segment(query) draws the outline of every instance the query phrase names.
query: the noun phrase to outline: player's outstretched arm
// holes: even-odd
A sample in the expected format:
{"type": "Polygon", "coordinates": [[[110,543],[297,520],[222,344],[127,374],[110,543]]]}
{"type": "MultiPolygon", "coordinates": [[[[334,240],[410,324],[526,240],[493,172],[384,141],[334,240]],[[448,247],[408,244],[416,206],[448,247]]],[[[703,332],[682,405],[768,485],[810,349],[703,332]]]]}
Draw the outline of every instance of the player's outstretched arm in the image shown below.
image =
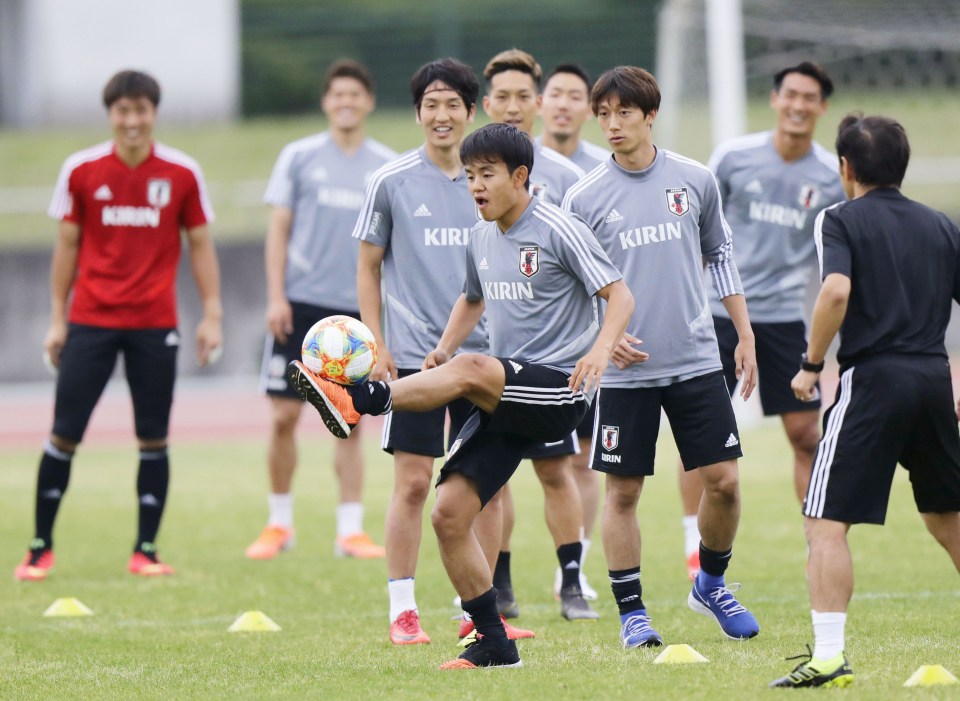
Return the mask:
{"type": "Polygon", "coordinates": [[[757,384],[758,377],[756,361],[755,338],[750,322],[744,294],[725,295],[721,300],[738,334],[738,343],[734,355],[736,371],[736,377],[741,381],[739,393],[744,400],[748,400],[757,384]]]}
{"type": "MultiPolygon", "coordinates": [[[[610,361],[615,347],[619,344],[624,335],[627,324],[633,313],[634,307],[634,298],[628,286],[621,279],[607,285],[599,290],[596,294],[607,301],[607,306],[600,331],[590,351],[577,362],[569,383],[570,389],[576,390],[583,386],[583,391],[588,392],[599,384],[600,380],[610,361]]],[[[643,356],[648,355],[637,350],[643,356]]]]}
{"type": "Polygon", "coordinates": [[[285,278],[290,232],[293,219],[293,210],[282,206],[272,206],[265,245],[265,269],[267,289],[267,326],[269,331],[280,343],[284,343],[293,330],[292,310],[285,291],[285,278]]]}
{"type": "Polygon", "coordinates": [[[53,254],[51,265],[51,320],[44,342],[44,353],[53,367],[59,367],[60,353],[66,340],[67,330],[67,308],[68,300],[76,275],[80,235],[80,228],[78,224],[67,221],[60,221],[57,241],[53,254]]]}
{"type": "MultiPolygon", "coordinates": [[[[838,332],[845,316],[851,291],[851,279],[840,273],[831,273],[826,276],[814,304],[807,350],[807,358],[810,363],[822,362],[830,345],[838,332]]],[[[800,370],[790,383],[796,397],[804,402],[814,399],[814,389],[819,373],[800,370]]]]}
{"type": "Polygon", "coordinates": [[[201,225],[187,230],[187,237],[191,267],[203,310],[203,315],[196,332],[196,353],[197,361],[200,366],[205,366],[218,356],[223,341],[222,320],[223,315],[219,266],[214,245],[207,226],[201,225]]]}
{"type": "Polygon", "coordinates": [[[476,300],[468,300],[465,294],[461,293],[454,305],[446,326],[436,348],[427,355],[422,366],[424,370],[432,368],[447,362],[468,337],[482,317],[486,305],[482,297],[476,300]]]}
{"type": "Polygon", "coordinates": [[[360,242],[357,276],[358,301],[361,320],[372,332],[377,346],[377,362],[370,375],[370,380],[386,380],[398,378],[398,373],[394,360],[383,335],[382,326],[382,298],[381,294],[382,264],[387,249],[364,241],[360,242]]]}

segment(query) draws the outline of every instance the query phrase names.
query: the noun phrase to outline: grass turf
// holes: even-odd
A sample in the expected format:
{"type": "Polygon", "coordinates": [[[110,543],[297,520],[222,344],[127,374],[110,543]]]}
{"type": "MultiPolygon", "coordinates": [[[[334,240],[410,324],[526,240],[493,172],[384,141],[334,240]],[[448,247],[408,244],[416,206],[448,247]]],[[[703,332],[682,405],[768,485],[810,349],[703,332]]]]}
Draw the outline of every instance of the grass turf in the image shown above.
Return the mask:
{"type": "MultiPolygon", "coordinates": [[[[812,639],[804,575],[805,547],[788,471],[787,445],[776,422],[743,433],[746,457],[741,463],[744,512],[728,581],[743,581],[740,599],[756,613],[762,628],[759,638],[742,644],[724,639],[713,622],[688,610],[672,442],[666,433],[660,442],[659,474],[648,481],[639,509],[644,538],[644,598],[666,643],[688,643],[711,661],[700,665],[653,665],[657,650],[624,651],[619,647],[616,609],[608,590],[598,532],[586,568],[600,594],[598,623],[563,622],[550,590],[556,562],[542,515],[542,492],[528,463],[522,464],[513,482],[519,517],[513,544],[515,587],[521,607],[520,625],[537,630],[538,638],[520,643],[525,668],[487,673],[439,673],[436,665],[456,654],[453,591],[442,569],[429,521],[425,517],[416,594],[425,628],[434,639],[430,646],[394,647],[387,640],[386,576],[383,561],[336,560],[332,555],[335,497],[329,462],[330,441],[312,415],[301,426],[301,465],[295,486],[298,547],[271,562],[248,562],[242,551],[264,523],[266,483],[262,440],[172,445],[173,485],[159,542],[163,557],[179,569],[175,578],[139,580],[124,571],[135,530],[135,451],[132,446],[90,445],[78,455],[56,530],[57,568],[46,583],[17,583],[9,576],[30,535],[37,452],[7,449],[0,457],[0,533],[8,573],[0,587],[0,698],[286,698],[521,699],[642,698],[687,699],[768,698],[787,691],[767,690],[766,683],[791,669],[782,658],[802,652],[812,639]],[[283,627],[280,633],[227,633],[229,624],[246,610],[261,610],[283,627]],[[76,596],[96,613],[89,618],[44,618],[41,614],[56,597],[76,596]]],[[[960,674],[960,591],[956,572],[916,516],[905,477],[895,483],[887,527],[852,529],[857,588],[847,629],[847,652],[858,678],[844,699],[956,698],[957,686],[904,691],[901,683],[922,664],[940,664],[960,674]]],[[[384,513],[392,483],[392,468],[371,430],[367,445],[366,501],[368,530],[382,543],[384,513]]]]}

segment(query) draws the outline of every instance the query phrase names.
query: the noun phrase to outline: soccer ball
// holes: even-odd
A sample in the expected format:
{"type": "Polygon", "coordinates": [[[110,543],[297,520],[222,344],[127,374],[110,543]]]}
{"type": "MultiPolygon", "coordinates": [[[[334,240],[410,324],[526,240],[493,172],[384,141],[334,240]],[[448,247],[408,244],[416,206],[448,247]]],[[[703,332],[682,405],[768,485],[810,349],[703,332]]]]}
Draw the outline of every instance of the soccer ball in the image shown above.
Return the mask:
{"type": "Polygon", "coordinates": [[[302,345],[302,361],[307,368],[324,378],[343,385],[356,385],[367,379],[377,359],[377,350],[372,332],[359,320],[343,315],[336,315],[322,319],[314,324],[305,335],[302,345]]]}

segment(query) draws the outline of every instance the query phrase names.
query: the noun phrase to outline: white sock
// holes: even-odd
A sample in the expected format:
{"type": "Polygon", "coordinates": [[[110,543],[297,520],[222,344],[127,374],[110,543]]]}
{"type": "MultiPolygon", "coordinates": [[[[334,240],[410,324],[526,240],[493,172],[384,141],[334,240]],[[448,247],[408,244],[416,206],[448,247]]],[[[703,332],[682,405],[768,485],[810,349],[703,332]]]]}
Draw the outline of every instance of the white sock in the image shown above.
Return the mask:
{"type": "Polygon", "coordinates": [[[293,500],[292,493],[279,494],[271,493],[268,497],[269,516],[268,521],[268,525],[278,525],[287,528],[293,528],[293,500]]]}
{"type": "Polygon", "coordinates": [[[336,513],[336,528],[338,537],[349,536],[363,531],[363,522],[364,508],[362,504],[358,502],[352,502],[348,503],[342,503],[338,505],[336,513]]]}
{"type": "Polygon", "coordinates": [[[697,515],[689,515],[682,518],[683,529],[684,533],[684,544],[685,556],[689,558],[694,552],[699,552],[699,546],[701,538],[698,528],[697,519],[697,515]]]}
{"type": "Polygon", "coordinates": [[[388,588],[390,603],[390,622],[393,623],[398,617],[404,611],[417,609],[414,593],[414,577],[388,581],[388,588]]]}
{"type": "Polygon", "coordinates": [[[828,661],[844,650],[845,644],[844,628],[845,628],[846,612],[820,612],[812,610],[812,617],[815,639],[813,658],[822,661],[828,661]]]}
{"type": "Polygon", "coordinates": [[[591,544],[591,539],[581,538],[582,554],[580,562],[582,568],[591,544]]]}

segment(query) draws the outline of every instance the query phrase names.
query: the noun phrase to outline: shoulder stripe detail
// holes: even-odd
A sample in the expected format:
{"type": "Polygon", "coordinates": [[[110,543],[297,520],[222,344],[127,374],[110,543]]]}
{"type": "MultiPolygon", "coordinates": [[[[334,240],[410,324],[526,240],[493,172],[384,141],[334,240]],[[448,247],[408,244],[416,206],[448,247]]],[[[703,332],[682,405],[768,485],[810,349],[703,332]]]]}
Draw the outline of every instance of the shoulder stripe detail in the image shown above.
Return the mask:
{"type": "Polygon", "coordinates": [[[590,171],[568,189],[562,202],[562,209],[569,211],[572,204],[572,198],[586,189],[609,173],[609,169],[604,162],[590,171]]]}
{"type": "Polygon", "coordinates": [[[397,158],[399,154],[396,151],[373,139],[367,137],[366,144],[373,152],[389,161],[397,158]]]}
{"type": "Polygon", "coordinates": [[[71,208],[71,196],[69,192],[69,179],[73,171],[82,164],[100,159],[110,154],[113,149],[113,141],[106,141],[72,154],[65,160],[57,179],[51,203],[48,209],[48,215],[52,218],[59,220],[68,213],[71,208]]]}
{"type": "Polygon", "coordinates": [[[813,152],[815,156],[822,164],[833,172],[837,171],[838,165],[838,157],[833,153],[814,141],[813,146],[813,152]]]}
{"type": "Polygon", "coordinates": [[[582,261],[585,272],[596,289],[600,289],[611,282],[594,259],[575,226],[567,217],[568,215],[554,205],[538,202],[533,215],[548,224],[558,235],[563,243],[582,261]]]}
{"type": "Polygon", "coordinates": [[[213,208],[208,194],[201,167],[196,160],[179,150],[160,143],[154,143],[154,152],[157,157],[185,168],[191,172],[197,184],[201,206],[208,224],[214,221],[215,217],[213,208]]]}
{"type": "Polygon", "coordinates": [[[730,153],[737,151],[760,147],[767,143],[772,135],[772,131],[766,131],[733,138],[722,143],[714,150],[709,159],[707,165],[710,170],[715,171],[723,158],[730,153]]]}
{"type": "Polygon", "coordinates": [[[264,195],[264,200],[267,204],[276,205],[285,202],[291,185],[290,180],[290,170],[294,159],[302,153],[321,148],[329,141],[329,132],[322,132],[299,139],[288,144],[282,149],[278,157],[264,195]]]}
{"type": "Polygon", "coordinates": [[[840,206],[844,202],[837,202],[819,212],[815,220],[813,232],[819,267],[819,275],[822,281],[823,273],[823,238],[822,228],[824,219],[827,211],[831,210],[840,206]]]}
{"type": "Polygon", "coordinates": [[[696,167],[697,168],[713,173],[707,166],[700,162],[665,149],[663,151],[665,158],[696,167]]]}
{"type": "Polygon", "coordinates": [[[352,234],[352,238],[365,239],[369,225],[377,192],[382,183],[390,176],[418,166],[422,161],[419,148],[408,152],[380,167],[372,176],[365,191],[363,204],[352,234]]]}
{"type": "Polygon", "coordinates": [[[565,167],[569,170],[576,174],[578,178],[582,177],[585,173],[582,169],[565,156],[548,147],[541,147],[539,154],[547,159],[565,167]]]}
{"type": "Polygon", "coordinates": [[[595,158],[603,160],[611,156],[611,152],[610,151],[593,143],[581,140],[581,144],[585,153],[595,158]]]}

